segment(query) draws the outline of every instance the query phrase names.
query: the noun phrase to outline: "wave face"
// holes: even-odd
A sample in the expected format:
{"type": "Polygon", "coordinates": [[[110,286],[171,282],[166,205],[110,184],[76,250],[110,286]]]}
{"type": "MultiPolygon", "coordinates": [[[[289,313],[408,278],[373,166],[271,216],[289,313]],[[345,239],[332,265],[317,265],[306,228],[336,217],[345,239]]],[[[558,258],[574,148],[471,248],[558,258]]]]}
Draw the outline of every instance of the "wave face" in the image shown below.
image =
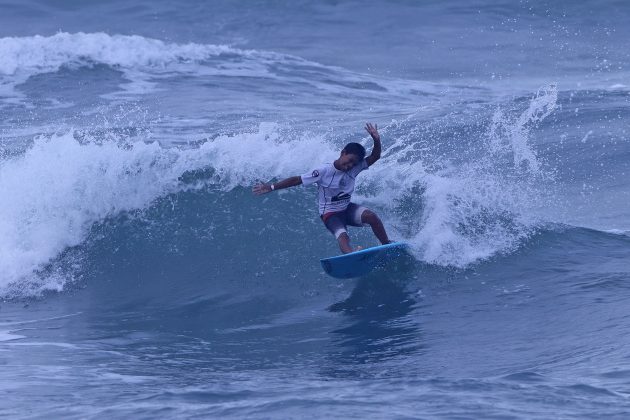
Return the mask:
{"type": "MultiPolygon", "coordinates": [[[[315,417],[462,417],[623,417],[627,410],[626,305],[630,255],[628,103],[627,7],[613,2],[540,6],[490,1],[433,5],[399,2],[267,3],[236,7],[232,2],[193,2],[185,6],[158,1],[151,7],[110,1],[78,8],[68,1],[46,4],[8,1],[0,32],[0,347],[6,380],[0,389],[17,397],[0,403],[0,413],[19,418],[39,412],[70,418],[147,416],[298,417],[307,411],[315,417]],[[336,158],[346,142],[359,141],[370,151],[373,143],[363,128],[366,121],[377,122],[383,141],[383,158],[358,177],[354,200],[379,214],[392,238],[410,243],[411,255],[364,278],[340,282],[325,276],[317,260],[340,252],[317,216],[316,189],[302,186],[255,197],[250,190],[257,183],[302,174],[336,158]]],[[[350,229],[353,245],[376,245],[370,229],[350,229]]]]}
{"type": "MultiPolygon", "coordinates": [[[[285,137],[277,125],[262,124],[255,132],[215,137],[190,147],[164,147],[155,142],[101,140],[76,131],[39,137],[22,153],[5,160],[1,171],[3,201],[11,203],[3,208],[3,286],[22,290],[63,289],[64,279],[56,275],[42,283],[41,272],[68,248],[82,245],[94,225],[125,214],[151,210],[157,200],[178,200],[192,189],[219,189],[228,192],[238,189],[248,189],[260,179],[279,178],[307,172],[324,161],[333,161],[338,153],[326,138],[301,134],[285,137]],[[37,286],[15,286],[34,279],[37,286]]],[[[556,107],[557,91],[553,85],[535,95],[526,109],[511,120],[498,110],[494,112],[486,134],[468,149],[455,144],[435,146],[413,134],[412,121],[393,122],[382,134],[392,138],[385,157],[365,174],[356,199],[376,208],[388,220],[395,235],[410,242],[420,260],[444,266],[463,267],[496,255],[513,251],[546,221],[533,214],[547,194],[543,190],[548,184],[535,154],[528,144],[528,126],[545,118],[556,107]],[[460,162],[454,163],[445,154],[460,155],[460,162]]],[[[268,213],[267,223],[292,229],[286,222],[282,203],[273,203],[269,208],[264,201],[256,204],[261,212],[268,213]]],[[[302,210],[295,224],[314,219],[313,205],[302,210]]],[[[295,199],[313,204],[312,191],[301,188],[295,199]]],[[[260,229],[258,221],[241,224],[241,228],[251,233],[260,229]]]]}

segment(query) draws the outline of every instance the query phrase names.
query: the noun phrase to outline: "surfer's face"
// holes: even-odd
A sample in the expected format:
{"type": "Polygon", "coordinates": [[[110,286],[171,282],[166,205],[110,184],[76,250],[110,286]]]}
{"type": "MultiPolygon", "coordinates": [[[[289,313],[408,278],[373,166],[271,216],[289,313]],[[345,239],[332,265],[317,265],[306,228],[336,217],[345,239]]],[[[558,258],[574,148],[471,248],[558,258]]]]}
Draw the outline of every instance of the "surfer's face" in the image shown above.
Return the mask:
{"type": "Polygon", "coordinates": [[[358,164],[359,158],[356,154],[346,153],[342,151],[339,159],[338,160],[338,165],[341,170],[345,172],[348,171],[358,164]]]}

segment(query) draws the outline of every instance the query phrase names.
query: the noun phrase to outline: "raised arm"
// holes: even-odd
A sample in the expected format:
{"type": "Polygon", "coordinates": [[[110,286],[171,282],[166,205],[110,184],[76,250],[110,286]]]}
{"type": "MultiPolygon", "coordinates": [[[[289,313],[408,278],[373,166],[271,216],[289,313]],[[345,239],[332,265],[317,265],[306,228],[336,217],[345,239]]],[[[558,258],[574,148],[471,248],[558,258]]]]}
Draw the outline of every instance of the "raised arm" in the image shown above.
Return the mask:
{"type": "Polygon", "coordinates": [[[263,183],[255,185],[252,190],[254,194],[259,195],[265,194],[275,190],[287,188],[300,185],[302,184],[302,180],[300,176],[292,176],[294,177],[287,178],[276,183],[268,183],[270,184],[263,183]]]}
{"type": "Polygon", "coordinates": [[[374,143],[372,151],[370,155],[365,159],[369,167],[376,162],[381,156],[381,143],[380,136],[378,130],[377,124],[372,125],[371,123],[367,123],[365,128],[372,138],[374,143]]]}

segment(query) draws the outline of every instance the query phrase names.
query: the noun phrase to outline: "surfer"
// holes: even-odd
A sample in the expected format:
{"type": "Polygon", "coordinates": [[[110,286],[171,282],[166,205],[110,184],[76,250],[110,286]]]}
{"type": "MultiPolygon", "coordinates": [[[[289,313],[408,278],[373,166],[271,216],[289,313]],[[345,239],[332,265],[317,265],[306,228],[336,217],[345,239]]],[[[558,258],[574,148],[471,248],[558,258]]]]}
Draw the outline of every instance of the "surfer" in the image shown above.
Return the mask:
{"type": "Polygon", "coordinates": [[[364,207],[351,202],[351,196],[354,190],[356,176],[373,164],[381,157],[381,141],[376,124],[367,123],[365,128],[373,140],[373,146],[371,154],[365,158],[366,153],[365,149],[360,143],[348,143],[341,152],[339,158],[332,163],[328,163],[302,175],[290,177],[275,183],[264,183],[258,184],[253,187],[254,194],[259,195],[268,193],[272,191],[300,185],[318,184],[318,196],[319,214],[326,227],[337,239],[340,249],[344,254],[353,252],[347,230],[347,226],[370,226],[374,234],[382,244],[391,243],[380,218],[372,211],[364,207]]]}

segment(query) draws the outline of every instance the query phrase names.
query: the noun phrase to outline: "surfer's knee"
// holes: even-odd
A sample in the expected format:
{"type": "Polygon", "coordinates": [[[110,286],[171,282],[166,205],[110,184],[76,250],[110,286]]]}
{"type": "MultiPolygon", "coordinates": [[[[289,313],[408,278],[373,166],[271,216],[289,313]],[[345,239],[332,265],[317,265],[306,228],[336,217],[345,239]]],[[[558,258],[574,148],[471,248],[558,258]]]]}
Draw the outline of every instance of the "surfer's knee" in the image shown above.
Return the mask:
{"type": "Polygon", "coordinates": [[[339,241],[349,241],[349,236],[346,229],[341,227],[337,229],[336,229],[334,233],[335,238],[339,241]]]}
{"type": "Polygon", "coordinates": [[[380,220],[376,214],[370,210],[366,210],[362,212],[361,219],[362,223],[368,224],[371,225],[375,223],[379,223],[381,221],[380,220]]]}

